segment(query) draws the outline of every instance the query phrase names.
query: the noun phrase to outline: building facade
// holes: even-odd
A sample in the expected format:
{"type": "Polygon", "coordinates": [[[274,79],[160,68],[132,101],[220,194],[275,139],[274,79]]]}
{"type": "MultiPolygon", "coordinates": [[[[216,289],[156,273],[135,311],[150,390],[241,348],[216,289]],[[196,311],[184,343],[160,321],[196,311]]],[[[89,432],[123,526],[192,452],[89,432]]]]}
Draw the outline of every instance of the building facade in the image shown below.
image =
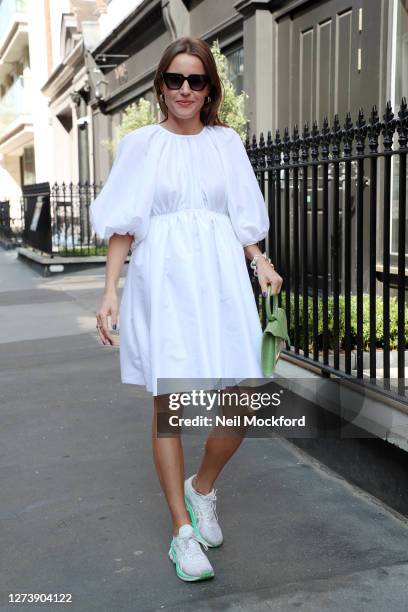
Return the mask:
{"type": "MultiPolygon", "coordinates": [[[[321,127],[325,115],[332,124],[334,115],[338,113],[342,126],[348,111],[356,119],[360,106],[369,114],[374,104],[382,117],[388,99],[397,111],[402,96],[408,96],[408,0],[222,0],[144,0],[119,24],[108,33],[92,51],[92,56],[104,74],[104,103],[102,108],[91,101],[93,109],[95,178],[104,181],[112,161],[106,149],[98,145],[104,138],[116,139],[123,110],[129,104],[143,97],[156,104],[153,80],[159,57],[166,46],[177,37],[187,35],[201,37],[210,44],[217,38],[223,53],[227,56],[230,74],[238,93],[243,89],[249,96],[246,102],[246,113],[250,133],[257,135],[288,127],[291,132],[295,124],[301,129],[307,121],[310,126],[315,119],[321,127]]],[[[395,260],[398,231],[397,194],[392,201],[391,237],[391,253],[395,260]]],[[[399,176],[398,157],[392,161],[392,183],[397,191],[399,176]]],[[[106,16],[118,6],[119,0],[111,0],[106,6],[106,16]]],[[[382,227],[379,221],[378,236],[380,244],[382,227]]],[[[379,199],[383,187],[379,176],[379,199]]]]}
{"type": "MultiPolygon", "coordinates": [[[[229,76],[238,94],[242,89],[247,93],[246,112],[250,133],[301,126],[316,119],[320,124],[326,114],[331,122],[337,112],[342,123],[348,110],[355,119],[360,106],[368,112],[375,103],[381,116],[387,99],[397,107],[401,97],[408,94],[408,0],[222,0],[62,0],[56,4],[48,0],[0,0],[0,199],[16,197],[22,185],[32,182],[104,181],[112,165],[112,155],[103,142],[109,139],[116,140],[124,109],[142,97],[152,102],[159,118],[153,87],[153,79],[159,58],[169,42],[183,35],[201,37],[210,44],[217,39],[228,62],[229,76]]],[[[398,160],[393,163],[393,182],[398,182],[398,160]]],[[[398,234],[395,223],[391,235],[398,234]]]]}
{"type": "MultiPolygon", "coordinates": [[[[407,91],[407,26],[408,0],[295,0],[289,1],[267,0],[225,0],[221,3],[216,0],[144,0],[103,38],[92,51],[92,56],[106,77],[104,113],[94,106],[95,144],[100,136],[115,138],[123,108],[142,97],[154,102],[153,79],[158,60],[165,47],[174,39],[183,35],[199,36],[211,44],[216,38],[228,60],[232,79],[238,92],[242,89],[248,93],[246,113],[252,134],[298,125],[317,120],[320,124],[326,114],[330,121],[336,112],[343,118],[348,111],[355,115],[360,106],[369,111],[374,103],[382,113],[387,99],[395,105],[407,91]]],[[[99,177],[106,175],[106,159],[95,156],[95,174],[99,177]]],[[[105,24],[120,4],[119,0],[105,2],[105,24]]]]}

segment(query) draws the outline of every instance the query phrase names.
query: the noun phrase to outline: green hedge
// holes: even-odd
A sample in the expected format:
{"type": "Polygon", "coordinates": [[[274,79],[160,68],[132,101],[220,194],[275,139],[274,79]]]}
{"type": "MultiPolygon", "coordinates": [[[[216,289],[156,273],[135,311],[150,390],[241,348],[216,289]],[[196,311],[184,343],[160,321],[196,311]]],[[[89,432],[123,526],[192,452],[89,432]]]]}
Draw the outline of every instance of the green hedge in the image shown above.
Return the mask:
{"type": "MultiPolygon", "coordinates": [[[[389,306],[390,336],[389,349],[397,349],[398,341],[398,310],[396,297],[391,297],[389,306]]],[[[383,300],[381,296],[376,296],[376,345],[380,348],[384,347],[383,332],[383,300]]],[[[369,312],[370,300],[369,295],[363,294],[363,340],[364,350],[368,350],[370,337],[369,312]]],[[[350,299],[351,305],[351,342],[352,348],[356,348],[357,336],[357,297],[353,294],[350,299]]],[[[344,348],[345,326],[345,296],[339,295],[339,315],[340,347],[344,348]]],[[[333,296],[328,296],[328,338],[329,348],[333,348],[334,344],[333,323],[333,296]]],[[[319,295],[318,300],[318,339],[319,347],[323,347],[323,300],[319,295]]],[[[303,344],[303,297],[299,294],[299,332],[300,344],[303,344]]],[[[308,303],[309,340],[311,340],[313,325],[313,306],[312,299],[309,295],[308,303]]],[[[291,323],[289,334],[292,340],[294,339],[294,296],[291,294],[291,304],[290,308],[291,318],[291,323]]],[[[405,346],[408,347],[408,308],[405,304],[405,346]]],[[[283,290],[281,294],[282,298],[281,304],[284,309],[286,305],[286,295],[283,290]]],[[[262,304],[262,295],[260,295],[260,308],[262,304]]]]}
{"type": "Polygon", "coordinates": [[[57,255],[61,257],[79,257],[99,255],[107,255],[108,246],[101,244],[96,247],[95,245],[83,246],[79,246],[72,248],[67,248],[61,247],[61,250],[59,252],[55,252],[54,255],[57,255]]]}

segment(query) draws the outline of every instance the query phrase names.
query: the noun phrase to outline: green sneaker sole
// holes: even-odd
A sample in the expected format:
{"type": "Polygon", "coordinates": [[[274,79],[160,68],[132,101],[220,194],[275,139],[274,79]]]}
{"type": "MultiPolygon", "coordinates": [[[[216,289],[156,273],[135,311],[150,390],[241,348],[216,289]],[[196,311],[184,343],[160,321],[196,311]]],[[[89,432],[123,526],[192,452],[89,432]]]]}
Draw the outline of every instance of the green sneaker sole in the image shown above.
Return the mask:
{"type": "Polygon", "coordinates": [[[194,512],[193,508],[190,503],[187,497],[185,495],[184,497],[187,509],[189,513],[192,524],[193,529],[196,534],[205,542],[208,547],[213,548],[217,548],[221,546],[223,542],[219,544],[215,545],[209,543],[202,535],[199,530],[194,512]]]}
{"type": "Polygon", "coordinates": [[[177,555],[174,550],[172,546],[170,547],[169,556],[170,558],[176,566],[176,573],[179,578],[185,581],[197,581],[210,579],[214,577],[214,572],[212,571],[203,572],[200,576],[192,576],[187,574],[181,569],[177,559],[177,555]]]}

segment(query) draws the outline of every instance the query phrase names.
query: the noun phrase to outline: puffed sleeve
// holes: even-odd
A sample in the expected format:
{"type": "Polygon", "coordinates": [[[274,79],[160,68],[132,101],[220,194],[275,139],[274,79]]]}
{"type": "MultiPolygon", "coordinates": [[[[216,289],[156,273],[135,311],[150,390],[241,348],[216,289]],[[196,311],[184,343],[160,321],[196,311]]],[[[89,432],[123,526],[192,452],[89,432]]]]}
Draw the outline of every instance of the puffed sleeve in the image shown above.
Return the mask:
{"type": "Polygon", "coordinates": [[[102,239],[108,239],[114,234],[133,234],[136,242],[143,240],[149,230],[150,216],[154,194],[155,172],[154,152],[149,145],[150,141],[148,126],[144,126],[125,135],[119,142],[115,159],[110,171],[109,175],[97,197],[92,202],[89,210],[91,223],[97,235],[102,239]]]}
{"type": "Polygon", "coordinates": [[[228,198],[228,210],[234,230],[241,244],[245,246],[259,242],[267,235],[270,224],[266,205],[256,177],[244,145],[238,133],[232,128],[224,128],[224,135],[226,150],[226,167],[228,198]]]}

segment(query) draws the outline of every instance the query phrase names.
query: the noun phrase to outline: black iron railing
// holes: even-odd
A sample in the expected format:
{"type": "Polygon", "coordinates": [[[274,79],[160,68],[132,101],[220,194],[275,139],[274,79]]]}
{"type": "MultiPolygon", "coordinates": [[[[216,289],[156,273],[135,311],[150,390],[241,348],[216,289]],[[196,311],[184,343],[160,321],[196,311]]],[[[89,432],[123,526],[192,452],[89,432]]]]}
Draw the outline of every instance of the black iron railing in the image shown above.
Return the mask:
{"type": "Polygon", "coordinates": [[[87,183],[76,183],[62,184],[54,183],[50,190],[50,201],[52,232],[52,247],[54,252],[64,256],[80,256],[106,254],[107,244],[96,237],[90,222],[89,209],[91,203],[102,188],[103,184],[87,183]]]}
{"type": "Polygon", "coordinates": [[[47,182],[24,186],[21,200],[24,230],[23,239],[25,244],[46,253],[71,257],[76,256],[105,255],[107,251],[107,245],[105,241],[98,240],[90,223],[89,211],[90,205],[102,188],[103,184],[77,183],[54,183],[52,186],[47,182]]]}
{"type": "MultiPolygon", "coordinates": [[[[246,142],[247,151],[266,201],[270,217],[269,254],[284,282],[279,301],[286,309],[292,343],[289,353],[298,359],[317,366],[326,374],[340,375],[355,380],[369,379],[368,384],[406,403],[406,379],[405,375],[408,333],[408,315],[406,303],[407,275],[407,170],[408,110],[404,98],[396,117],[389,102],[381,121],[374,106],[367,122],[361,109],[354,124],[349,113],[342,126],[337,114],[331,127],[325,118],[321,130],[315,121],[311,128],[306,123],[301,136],[296,125],[291,136],[286,128],[282,138],[278,129],[273,140],[270,132],[246,142]]],[[[261,305],[259,284],[254,281],[253,288],[264,324],[265,312],[261,305]]]]}
{"type": "Polygon", "coordinates": [[[22,217],[15,217],[11,216],[10,207],[10,202],[8,201],[0,201],[0,242],[2,246],[11,247],[17,246],[22,243],[23,224],[22,217]]]}

